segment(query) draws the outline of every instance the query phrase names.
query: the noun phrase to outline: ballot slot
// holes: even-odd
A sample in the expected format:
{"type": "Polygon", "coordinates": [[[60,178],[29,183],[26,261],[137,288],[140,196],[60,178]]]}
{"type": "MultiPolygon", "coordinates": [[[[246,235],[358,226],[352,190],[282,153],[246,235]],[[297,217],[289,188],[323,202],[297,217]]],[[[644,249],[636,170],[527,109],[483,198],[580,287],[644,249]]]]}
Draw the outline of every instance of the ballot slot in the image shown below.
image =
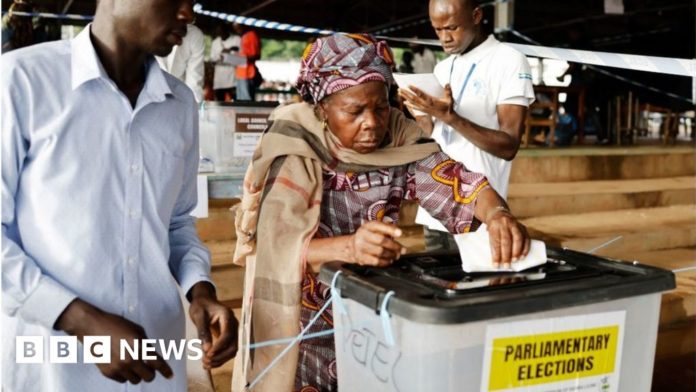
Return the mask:
{"type": "Polygon", "coordinates": [[[545,264],[519,272],[506,271],[502,272],[475,272],[467,273],[461,269],[461,260],[458,254],[440,253],[442,254],[414,255],[406,256],[387,269],[366,267],[353,265],[344,267],[361,276],[378,280],[398,279],[408,285],[427,289],[433,292],[435,296],[444,297],[450,297],[469,292],[499,290],[509,287],[521,287],[595,277],[608,272],[587,266],[570,263],[562,259],[549,257],[545,264]]]}

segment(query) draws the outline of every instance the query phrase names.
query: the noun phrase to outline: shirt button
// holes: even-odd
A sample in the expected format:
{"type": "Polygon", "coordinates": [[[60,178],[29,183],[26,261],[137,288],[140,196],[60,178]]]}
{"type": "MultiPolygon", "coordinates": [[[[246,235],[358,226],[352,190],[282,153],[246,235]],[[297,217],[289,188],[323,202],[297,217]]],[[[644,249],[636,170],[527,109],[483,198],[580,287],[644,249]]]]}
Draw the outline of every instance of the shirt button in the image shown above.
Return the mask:
{"type": "Polygon", "coordinates": [[[135,305],[131,305],[128,307],[128,311],[131,313],[133,313],[135,310],[135,305]]]}
{"type": "Polygon", "coordinates": [[[133,173],[138,173],[140,166],[136,164],[132,164],[130,167],[130,172],[133,173]]]}
{"type": "Polygon", "coordinates": [[[129,209],[128,212],[128,216],[133,219],[135,219],[139,217],[139,213],[138,211],[133,209],[129,209]]]}
{"type": "Polygon", "coordinates": [[[126,261],[127,261],[127,264],[132,265],[134,262],[134,258],[129,256],[126,261]]]}

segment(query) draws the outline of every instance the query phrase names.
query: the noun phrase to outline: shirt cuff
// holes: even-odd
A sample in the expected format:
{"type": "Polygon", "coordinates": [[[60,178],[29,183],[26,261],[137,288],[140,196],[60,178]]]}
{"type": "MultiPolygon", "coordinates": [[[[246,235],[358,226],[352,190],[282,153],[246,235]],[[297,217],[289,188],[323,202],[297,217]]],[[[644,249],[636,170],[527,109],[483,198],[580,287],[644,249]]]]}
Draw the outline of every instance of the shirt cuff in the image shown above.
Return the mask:
{"type": "Polygon", "coordinates": [[[38,285],[35,289],[26,299],[18,312],[19,316],[26,321],[40,325],[48,329],[53,329],[56,321],[71,302],[78,296],[51,278],[44,275],[41,278],[38,285]]]}
{"type": "Polygon", "coordinates": [[[508,104],[528,107],[528,106],[532,104],[534,100],[535,99],[522,96],[517,96],[519,97],[512,97],[501,100],[497,103],[499,105],[504,104],[508,104]]]}
{"type": "Polygon", "coordinates": [[[184,294],[187,295],[192,287],[197,283],[202,282],[210,282],[217,291],[217,287],[211,279],[210,272],[210,265],[199,260],[193,260],[187,261],[183,260],[181,264],[178,275],[179,284],[184,294]]]}

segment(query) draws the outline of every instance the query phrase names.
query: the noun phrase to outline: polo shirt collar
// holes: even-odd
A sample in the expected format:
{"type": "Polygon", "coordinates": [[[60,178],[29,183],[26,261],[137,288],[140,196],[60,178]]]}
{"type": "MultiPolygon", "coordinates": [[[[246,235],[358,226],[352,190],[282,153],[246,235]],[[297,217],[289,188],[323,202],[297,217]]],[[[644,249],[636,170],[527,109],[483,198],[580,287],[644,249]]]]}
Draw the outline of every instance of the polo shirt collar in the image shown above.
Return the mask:
{"type": "Polygon", "coordinates": [[[477,62],[487,54],[500,42],[493,36],[495,35],[491,34],[483,42],[469,52],[459,55],[461,57],[466,59],[470,61],[477,62]]]}

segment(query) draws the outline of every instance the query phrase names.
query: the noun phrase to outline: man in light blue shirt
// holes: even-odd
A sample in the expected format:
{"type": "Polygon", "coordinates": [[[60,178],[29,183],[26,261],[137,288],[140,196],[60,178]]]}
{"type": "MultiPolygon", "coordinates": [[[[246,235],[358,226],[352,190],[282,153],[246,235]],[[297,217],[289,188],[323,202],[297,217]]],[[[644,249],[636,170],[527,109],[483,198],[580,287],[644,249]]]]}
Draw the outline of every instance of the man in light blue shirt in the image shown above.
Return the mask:
{"type": "Polygon", "coordinates": [[[206,368],[219,366],[235,355],[237,322],[230,310],[218,302],[210,280],[210,254],[197,237],[193,219],[189,214],[196,204],[196,179],[198,159],[198,122],[192,90],[159,68],[152,55],[166,56],[180,42],[193,18],[192,0],[99,0],[94,22],[73,40],[41,44],[3,55],[0,87],[2,110],[2,263],[3,391],[186,391],[185,361],[172,359],[120,360],[118,342],[147,338],[179,341],[184,338],[185,317],[177,288],[178,282],[190,301],[190,314],[203,342],[203,363],[206,368]],[[49,363],[49,337],[74,336],[82,343],[89,336],[111,336],[111,351],[106,353],[107,363],[91,364],[84,361],[81,343],[77,343],[77,363],[49,363]],[[45,354],[41,364],[16,363],[16,336],[42,336],[45,354]]]}

